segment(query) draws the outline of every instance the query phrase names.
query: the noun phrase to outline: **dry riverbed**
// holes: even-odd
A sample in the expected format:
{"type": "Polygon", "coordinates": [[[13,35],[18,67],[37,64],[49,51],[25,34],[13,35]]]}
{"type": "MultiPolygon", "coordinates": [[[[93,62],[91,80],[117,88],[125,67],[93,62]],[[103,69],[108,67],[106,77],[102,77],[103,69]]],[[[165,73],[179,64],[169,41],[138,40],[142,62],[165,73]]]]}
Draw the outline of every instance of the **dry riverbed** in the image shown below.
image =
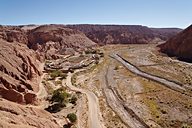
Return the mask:
{"type": "MultiPolygon", "coordinates": [[[[192,127],[192,98],[190,95],[192,91],[192,65],[188,63],[182,62],[159,53],[155,44],[147,44],[143,45],[110,45],[98,48],[104,53],[104,57],[101,57],[97,63],[93,63],[90,55],[82,56],[80,58],[74,57],[69,58],[72,67],[80,69],[74,69],[73,73],[67,75],[65,79],[62,80],[62,83],[53,81],[46,81],[49,83],[46,87],[48,95],[52,90],[49,88],[55,89],[54,85],[67,87],[67,89],[73,93],[77,92],[81,92],[76,106],[69,106],[54,115],[58,118],[63,125],[62,119],[65,118],[67,113],[72,112],[77,114],[78,120],[75,125],[77,127],[84,128],[88,127],[92,128],[96,127],[105,128],[125,128],[129,127],[134,128],[148,127],[157,128],[186,127],[192,127]],[[146,77],[145,78],[132,72],[119,61],[111,57],[114,53],[117,53],[140,70],[149,74],[172,81],[181,85],[182,89],[186,90],[187,95],[181,91],[177,91],[156,81],[151,80],[146,77]],[[81,64],[79,67],[76,63],[81,64]]],[[[70,64],[60,60],[56,62],[57,67],[63,66],[62,71],[66,71],[65,66],[70,64]]],[[[42,97],[46,96],[42,87],[42,93],[38,94],[42,97]]]]}

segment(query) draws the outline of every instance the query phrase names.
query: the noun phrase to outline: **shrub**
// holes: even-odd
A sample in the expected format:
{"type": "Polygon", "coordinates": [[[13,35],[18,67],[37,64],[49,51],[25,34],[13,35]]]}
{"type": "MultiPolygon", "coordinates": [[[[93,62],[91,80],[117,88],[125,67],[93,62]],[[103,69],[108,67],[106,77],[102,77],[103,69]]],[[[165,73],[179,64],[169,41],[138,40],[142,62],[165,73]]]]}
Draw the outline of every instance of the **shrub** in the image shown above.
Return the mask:
{"type": "Polygon", "coordinates": [[[77,97],[73,95],[71,99],[70,98],[70,103],[75,104],[76,104],[77,98],[77,97]]]}
{"type": "Polygon", "coordinates": [[[77,117],[75,113],[69,113],[67,116],[67,117],[70,121],[70,122],[74,123],[75,121],[76,123],[77,117]]]}
{"type": "Polygon", "coordinates": [[[60,88],[54,91],[52,96],[51,99],[52,102],[57,102],[45,109],[46,110],[53,113],[57,112],[61,110],[61,108],[66,107],[67,102],[68,104],[69,97],[72,96],[68,93],[67,93],[65,88],[60,88]]]}
{"type": "Polygon", "coordinates": [[[45,85],[46,85],[46,81],[43,80],[41,83],[45,85]]]}
{"type": "Polygon", "coordinates": [[[85,49],[85,54],[96,54],[98,52],[96,50],[92,49],[87,49],[86,51],[85,49]]]}
{"type": "Polygon", "coordinates": [[[62,83],[62,81],[58,80],[60,81],[55,81],[56,86],[57,85],[61,85],[62,83]]]}
{"type": "Polygon", "coordinates": [[[67,74],[64,73],[60,74],[61,79],[60,77],[61,80],[66,78],[67,76],[67,74]]]}
{"type": "Polygon", "coordinates": [[[62,77],[59,79],[65,79],[67,76],[68,75],[59,70],[55,70],[51,72],[50,75],[51,79],[55,79],[57,77],[62,77]]]}
{"type": "Polygon", "coordinates": [[[70,97],[70,93],[69,95],[64,88],[60,88],[56,90],[53,92],[53,94],[51,100],[53,102],[66,103],[68,102],[68,98],[70,97]]]}
{"type": "Polygon", "coordinates": [[[63,128],[72,128],[70,127],[74,124],[69,123],[64,125],[63,124],[63,128]]]}
{"type": "Polygon", "coordinates": [[[62,108],[67,106],[63,103],[56,103],[52,105],[47,108],[44,109],[48,111],[48,112],[55,113],[60,111],[61,109],[62,108]]]}
{"type": "Polygon", "coordinates": [[[120,68],[117,66],[115,66],[114,70],[118,70],[120,68]]]}
{"type": "Polygon", "coordinates": [[[55,70],[51,72],[50,75],[53,79],[54,78],[60,76],[61,73],[63,73],[59,70],[55,70]]]}
{"type": "Polygon", "coordinates": [[[100,57],[104,57],[104,53],[101,52],[97,54],[101,55],[100,56],[100,57]]]}

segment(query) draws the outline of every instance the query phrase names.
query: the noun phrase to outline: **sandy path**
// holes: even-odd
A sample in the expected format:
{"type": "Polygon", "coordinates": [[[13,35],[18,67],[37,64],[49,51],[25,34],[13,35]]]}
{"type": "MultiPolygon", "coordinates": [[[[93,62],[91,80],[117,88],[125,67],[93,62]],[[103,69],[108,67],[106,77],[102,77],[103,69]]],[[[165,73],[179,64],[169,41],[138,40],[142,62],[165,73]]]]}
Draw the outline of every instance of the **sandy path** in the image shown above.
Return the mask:
{"type": "Polygon", "coordinates": [[[90,91],[78,88],[72,85],[71,81],[72,73],[68,73],[68,75],[66,81],[66,85],[71,89],[75,91],[78,91],[82,93],[86,94],[86,95],[88,99],[88,109],[89,107],[88,114],[88,124],[89,128],[102,128],[102,127],[101,123],[99,119],[99,115],[100,111],[99,110],[99,106],[98,99],[94,93],[90,91]]]}

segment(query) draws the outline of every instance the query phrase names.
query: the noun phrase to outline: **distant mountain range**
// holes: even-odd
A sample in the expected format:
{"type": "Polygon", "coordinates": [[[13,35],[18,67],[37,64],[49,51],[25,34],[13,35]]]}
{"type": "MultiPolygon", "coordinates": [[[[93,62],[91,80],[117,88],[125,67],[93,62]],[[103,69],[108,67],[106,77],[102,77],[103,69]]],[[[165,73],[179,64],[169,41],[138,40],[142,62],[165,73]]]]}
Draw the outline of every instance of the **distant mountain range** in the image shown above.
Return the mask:
{"type": "Polygon", "coordinates": [[[81,31],[89,38],[96,43],[101,45],[110,44],[131,44],[138,43],[136,44],[149,43],[156,39],[166,40],[180,32],[183,29],[175,28],[149,28],[145,26],[137,25],[67,25],[67,27],[74,29],[76,29],[81,31]]]}

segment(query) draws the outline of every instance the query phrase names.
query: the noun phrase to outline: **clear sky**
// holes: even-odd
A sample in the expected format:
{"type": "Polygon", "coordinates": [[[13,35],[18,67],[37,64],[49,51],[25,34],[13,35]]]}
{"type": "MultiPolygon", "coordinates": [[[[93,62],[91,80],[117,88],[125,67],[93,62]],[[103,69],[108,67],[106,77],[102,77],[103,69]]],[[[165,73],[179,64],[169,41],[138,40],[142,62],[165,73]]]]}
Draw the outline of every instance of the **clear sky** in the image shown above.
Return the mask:
{"type": "Polygon", "coordinates": [[[151,27],[177,27],[184,28],[192,24],[192,0],[0,0],[0,24],[7,25],[36,24],[118,24],[143,25],[151,27]]]}

